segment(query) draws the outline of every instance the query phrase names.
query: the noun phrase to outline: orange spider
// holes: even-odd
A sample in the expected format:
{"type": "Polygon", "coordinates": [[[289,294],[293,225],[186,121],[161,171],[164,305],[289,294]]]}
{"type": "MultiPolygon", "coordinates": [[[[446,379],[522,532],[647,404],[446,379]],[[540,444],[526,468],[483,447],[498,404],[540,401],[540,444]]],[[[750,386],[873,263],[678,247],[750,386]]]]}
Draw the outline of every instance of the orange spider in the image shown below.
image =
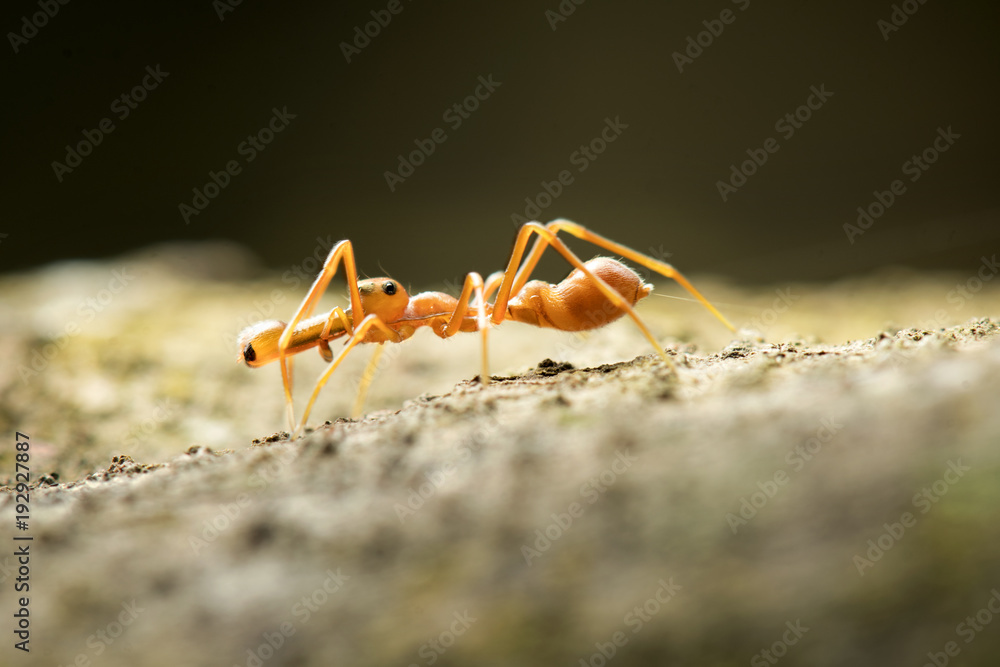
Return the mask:
{"type": "Polygon", "coordinates": [[[459,298],[439,292],[424,292],[410,296],[398,282],[387,277],[348,282],[351,307],[346,311],[336,306],[328,314],[311,315],[341,262],[349,279],[357,275],[353,247],[348,239],[333,246],[321,271],[290,322],[263,321],[243,329],[238,338],[238,360],[254,368],[276,360],[280,362],[289,425],[295,438],[301,434],[318,394],[348,353],[359,343],[380,343],[359,388],[359,405],[363,399],[383,342],[404,342],[420,327],[426,326],[443,339],[462,331],[479,332],[482,338],[481,382],[489,383],[487,337],[489,328],[508,320],[568,331],[580,331],[599,328],[628,314],[667,365],[673,366],[668,356],[632,307],[654,289],[633,270],[611,257],[597,257],[584,263],[556,236],[562,230],[675,280],[733,331],[733,326],[672,266],[614,242],[568,220],[555,220],[545,225],[528,221],[520,228],[506,271],[491,274],[485,282],[478,273],[468,273],[459,298]],[[317,346],[322,357],[332,364],[320,375],[299,424],[295,425],[291,383],[291,356],[317,346]],[[552,245],[575,269],[557,285],[528,279],[546,248],[552,245]],[[347,336],[345,346],[335,358],[329,346],[330,341],[347,336]],[[532,235],[538,236],[525,258],[525,250],[532,235]],[[492,304],[487,300],[496,292],[492,304]]]}

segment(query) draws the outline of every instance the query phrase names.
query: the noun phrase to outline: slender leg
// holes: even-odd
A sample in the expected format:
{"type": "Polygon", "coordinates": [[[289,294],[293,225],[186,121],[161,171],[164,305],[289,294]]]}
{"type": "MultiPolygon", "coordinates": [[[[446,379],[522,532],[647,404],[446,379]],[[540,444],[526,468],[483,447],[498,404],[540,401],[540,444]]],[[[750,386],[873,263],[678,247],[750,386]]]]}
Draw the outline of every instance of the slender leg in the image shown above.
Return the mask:
{"type": "Polygon", "coordinates": [[[339,306],[333,308],[329,314],[321,334],[318,348],[324,361],[328,363],[333,360],[333,354],[329,346],[329,341],[352,331],[351,320],[339,306]]]}
{"type": "MultiPolygon", "coordinates": [[[[348,239],[337,243],[331,250],[320,273],[309,290],[292,319],[287,324],[278,342],[279,358],[286,401],[286,413],[290,429],[294,429],[295,425],[292,397],[292,360],[286,356],[286,351],[290,344],[294,329],[303,318],[309,317],[328,286],[340,263],[343,261],[350,299],[353,318],[358,318],[363,311],[357,283],[357,273],[352,244],[348,239]]],[[[344,326],[348,332],[353,332],[347,321],[344,326]]],[[[331,325],[328,321],[327,328],[331,325]]]]}
{"type": "Polygon", "coordinates": [[[350,339],[328,368],[322,373],[318,380],[311,396],[307,404],[301,421],[294,431],[293,438],[297,438],[301,434],[313,406],[321,390],[347,355],[358,343],[362,342],[371,328],[376,327],[389,336],[395,337],[397,334],[390,328],[376,315],[372,314],[367,316],[356,326],[350,339]]]}
{"type": "Polygon", "coordinates": [[[355,403],[352,412],[352,418],[357,418],[361,416],[368,391],[368,390],[376,372],[378,363],[384,348],[384,344],[378,344],[375,349],[366,367],[359,384],[359,388],[355,403]]]}
{"type": "Polygon", "coordinates": [[[557,237],[555,232],[538,223],[528,222],[522,226],[516,239],[514,249],[496,298],[493,305],[492,322],[496,325],[504,319],[510,295],[518,293],[513,288],[521,289],[546,246],[550,245],[560,253],[575,268],[581,271],[601,292],[611,303],[628,314],[643,334],[668,366],[673,367],[671,360],[645,324],[627,301],[603,280],[592,273],[576,255],[557,237]],[[531,234],[537,234],[539,238],[522,266],[521,260],[531,234]]]}
{"type": "Polygon", "coordinates": [[[321,338],[328,339],[333,337],[338,337],[345,332],[350,333],[352,330],[351,320],[341,308],[338,306],[332,309],[325,324],[321,334],[321,338]],[[336,336],[334,336],[334,330],[337,330],[336,336]]]}
{"type": "Polygon", "coordinates": [[[462,322],[468,310],[471,297],[475,295],[475,306],[477,310],[477,328],[481,335],[482,345],[481,359],[482,371],[480,376],[482,384],[488,384],[490,380],[488,358],[488,338],[489,322],[486,311],[486,298],[484,294],[484,283],[482,277],[477,272],[471,272],[466,277],[461,294],[455,309],[443,331],[443,338],[451,337],[460,331],[462,322]]]}
{"type": "MultiPolygon", "coordinates": [[[[565,231],[573,235],[633,261],[674,280],[682,286],[724,324],[730,331],[736,331],[733,326],[708,300],[703,297],[685,277],[671,265],[653,258],[610,240],[593,232],[578,224],[568,220],[558,219],[547,224],[546,228],[555,233],[565,231]]],[[[521,270],[532,271],[539,258],[535,257],[529,267],[527,260],[521,270]]],[[[514,293],[523,286],[522,276],[519,270],[514,293]]],[[[542,241],[541,236],[531,254],[534,254],[538,246],[542,241]]],[[[528,279],[526,274],[523,279],[528,279]]]]}
{"type": "Polygon", "coordinates": [[[484,298],[488,300],[494,294],[501,284],[504,276],[504,272],[498,271],[489,275],[485,281],[484,290],[484,298]]]}

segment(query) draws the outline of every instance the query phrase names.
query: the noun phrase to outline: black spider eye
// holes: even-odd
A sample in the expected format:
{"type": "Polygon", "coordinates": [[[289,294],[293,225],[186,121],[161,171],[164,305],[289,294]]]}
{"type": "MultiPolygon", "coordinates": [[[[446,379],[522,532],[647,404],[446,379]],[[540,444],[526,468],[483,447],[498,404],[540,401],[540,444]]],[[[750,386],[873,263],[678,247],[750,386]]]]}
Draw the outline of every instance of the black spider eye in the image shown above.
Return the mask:
{"type": "Polygon", "coordinates": [[[256,353],[252,346],[252,344],[248,343],[245,348],[243,353],[245,361],[252,362],[256,360],[256,353]]]}
{"type": "Polygon", "coordinates": [[[396,294],[397,289],[394,282],[389,281],[382,284],[382,288],[383,292],[387,295],[392,295],[396,294]]]}

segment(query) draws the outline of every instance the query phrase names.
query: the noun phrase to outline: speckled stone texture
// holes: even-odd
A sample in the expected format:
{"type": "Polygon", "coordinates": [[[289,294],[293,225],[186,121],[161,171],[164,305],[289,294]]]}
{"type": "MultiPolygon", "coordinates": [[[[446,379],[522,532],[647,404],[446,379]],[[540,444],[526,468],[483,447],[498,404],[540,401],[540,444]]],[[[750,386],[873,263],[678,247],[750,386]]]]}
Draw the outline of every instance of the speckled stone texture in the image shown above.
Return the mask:
{"type": "MultiPolygon", "coordinates": [[[[491,334],[494,383],[479,384],[477,336],[441,341],[422,334],[387,354],[363,420],[345,420],[367,353],[361,352],[324,392],[305,438],[292,442],[280,432],[284,408],[276,368],[251,370],[236,364],[235,334],[253,316],[287,318],[307,288],[257,273],[233,248],[161,248],[106,264],[67,265],[2,280],[0,385],[4,444],[0,478],[12,481],[14,431],[31,436],[31,654],[13,650],[15,558],[0,556],[6,638],[0,650],[2,664],[71,665],[746,665],[851,665],[996,664],[1000,617],[1000,336],[998,291],[989,283],[959,306],[951,291],[969,277],[893,273],[831,285],[739,288],[706,279],[694,282],[743,328],[735,339],[696,305],[651,297],[639,306],[675,361],[671,371],[626,321],[583,338],[506,324],[491,334]],[[134,277],[89,319],[79,304],[98,295],[125,265],[134,277]],[[33,351],[52,353],[32,368],[33,351]]],[[[312,353],[296,365],[298,410],[323,362],[312,353]]],[[[0,540],[11,545],[16,501],[8,486],[0,496],[0,540]]]]}

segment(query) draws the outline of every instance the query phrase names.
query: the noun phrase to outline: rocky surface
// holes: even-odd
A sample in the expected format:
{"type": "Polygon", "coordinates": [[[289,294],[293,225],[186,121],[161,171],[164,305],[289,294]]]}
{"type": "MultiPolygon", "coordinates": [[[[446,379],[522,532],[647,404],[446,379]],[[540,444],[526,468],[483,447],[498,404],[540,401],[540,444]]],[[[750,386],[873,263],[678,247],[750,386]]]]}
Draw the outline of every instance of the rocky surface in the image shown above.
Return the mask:
{"type": "MultiPolygon", "coordinates": [[[[88,665],[399,665],[892,664],[992,665],[1000,649],[1000,516],[1000,325],[1000,289],[964,275],[926,276],[896,272],[831,285],[742,288],[702,279],[694,282],[743,328],[735,339],[696,305],[651,297],[639,308],[673,356],[675,371],[659,361],[627,321],[583,337],[506,324],[490,335],[495,382],[479,384],[476,336],[441,341],[428,334],[387,350],[364,419],[346,420],[366,353],[359,353],[325,390],[306,437],[292,442],[281,432],[283,407],[277,368],[250,370],[235,363],[234,335],[249,319],[289,316],[307,286],[294,272],[260,277],[239,250],[220,246],[156,249],[111,263],[64,265],[0,280],[0,341],[10,353],[0,360],[1,421],[9,441],[1,453],[0,539],[14,545],[14,432],[30,436],[30,524],[31,546],[31,654],[14,651],[10,631],[0,652],[4,664],[88,665]]],[[[12,625],[17,558],[0,557],[4,615],[12,625]]],[[[296,365],[298,410],[323,362],[307,357],[296,365]]]]}

